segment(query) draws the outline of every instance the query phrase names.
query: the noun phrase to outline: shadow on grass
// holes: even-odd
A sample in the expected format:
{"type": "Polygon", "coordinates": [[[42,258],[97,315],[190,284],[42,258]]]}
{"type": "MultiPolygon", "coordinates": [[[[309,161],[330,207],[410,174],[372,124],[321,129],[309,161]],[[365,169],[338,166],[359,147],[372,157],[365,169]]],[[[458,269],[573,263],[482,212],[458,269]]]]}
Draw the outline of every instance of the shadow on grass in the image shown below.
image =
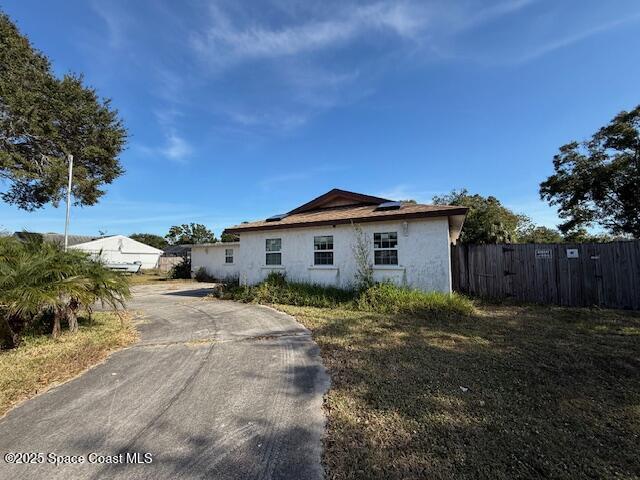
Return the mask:
{"type": "Polygon", "coordinates": [[[331,478],[556,478],[601,477],[636,478],[640,473],[640,458],[637,453],[640,418],[640,318],[637,314],[538,307],[486,307],[479,316],[463,318],[437,318],[348,314],[343,318],[308,310],[296,315],[312,329],[332,378],[332,389],[327,398],[329,428],[325,456],[331,478]]]}

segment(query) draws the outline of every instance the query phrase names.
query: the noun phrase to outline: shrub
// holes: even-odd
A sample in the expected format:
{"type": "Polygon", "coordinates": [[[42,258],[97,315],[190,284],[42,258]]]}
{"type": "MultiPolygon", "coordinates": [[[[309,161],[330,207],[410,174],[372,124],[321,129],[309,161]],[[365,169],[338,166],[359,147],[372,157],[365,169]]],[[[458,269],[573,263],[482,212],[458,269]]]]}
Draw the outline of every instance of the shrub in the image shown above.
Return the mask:
{"type": "Polygon", "coordinates": [[[449,294],[438,292],[426,292],[414,289],[402,288],[390,283],[378,283],[361,292],[356,301],[357,309],[382,313],[437,313],[470,315],[474,309],[472,302],[465,297],[455,293],[449,294]]]}
{"type": "Polygon", "coordinates": [[[281,273],[272,273],[261,283],[254,286],[228,286],[216,292],[216,296],[247,303],[280,304],[326,308],[342,308],[383,313],[419,313],[469,315],[475,311],[472,302],[462,295],[428,292],[400,287],[390,283],[375,284],[362,291],[342,289],[336,287],[292,282],[288,282],[281,273]]]}
{"type": "Polygon", "coordinates": [[[216,281],[213,276],[211,276],[208,272],[205,267],[199,267],[194,276],[194,279],[199,282],[207,282],[212,283],[216,281]]]}
{"type": "Polygon", "coordinates": [[[191,279],[191,262],[189,258],[183,257],[182,261],[178,264],[172,267],[172,268],[169,272],[169,278],[176,279],[191,279]]]}
{"type": "Polygon", "coordinates": [[[85,253],[75,250],[64,252],[57,246],[37,240],[22,242],[12,238],[1,238],[0,243],[0,348],[11,348],[19,345],[21,332],[35,325],[36,320],[45,323],[51,322],[53,335],[57,336],[60,331],[62,321],[66,321],[71,332],[77,331],[77,316],[81,308],[91,313],[91,306],[97,302],[101,302],[115,309],[122,307],[129,294],[128,280],[117,272],[113,272],[100,263],[94,261],[85,253]]]}

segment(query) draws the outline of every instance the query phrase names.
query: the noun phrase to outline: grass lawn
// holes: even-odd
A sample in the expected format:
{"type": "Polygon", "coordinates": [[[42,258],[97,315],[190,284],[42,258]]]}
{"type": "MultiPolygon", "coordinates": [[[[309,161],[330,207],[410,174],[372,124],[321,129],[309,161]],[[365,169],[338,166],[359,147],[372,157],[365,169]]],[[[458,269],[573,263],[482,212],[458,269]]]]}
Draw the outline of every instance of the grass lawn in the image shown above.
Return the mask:
{"type": "Polygon", "coordinates": [[[180,283],[189,282],[195,281],[191,279],[173,279],[168,277],[168,272],[162,272],[156,269],[150,270],[143,270],[139,273],[135,274],[129,276],[130,285],[137,285],[158,284],[162,282],[176,282],[180,283]]]}
{"type": "Polygon", "coordinates": [[[122,323],[114,313],[94,313],[92,323],[80,320],[79,331],[75,335],[65,332],[56,340],[47,335],[39,335],[25,336],[21,345],[16,349],[0,352],[0,417],[17,403],[34,395],[56,384],[67,380],[77,375],[89,367],[101,361],[110,353],[135,341],[137,333],[127,318],[122,323]]]}
{"type": "Polygon", "coordinates": [[[475,316],[438,318],[307,307],[277,306],[311,329],[333,381],[325,403],[328,419],[324,458],[328,479],[436,479],[469,478],[503,479],[524,478],[640,478],[640,314],[601,310],[522,306],[480,306],[475,316]]]}

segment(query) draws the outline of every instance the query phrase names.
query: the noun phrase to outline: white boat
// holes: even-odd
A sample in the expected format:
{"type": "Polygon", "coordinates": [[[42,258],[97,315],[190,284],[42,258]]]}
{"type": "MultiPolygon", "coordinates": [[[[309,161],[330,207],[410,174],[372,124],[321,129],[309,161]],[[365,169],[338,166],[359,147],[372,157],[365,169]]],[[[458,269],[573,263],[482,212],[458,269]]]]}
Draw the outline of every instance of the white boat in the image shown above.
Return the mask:
{"type": "Polygon", "coordinates": [[[116,271],[120,271],[126,273],[138,273],[141,267],[141,262],[135,262],[131,263],[105,263],[105,266],[110,269],[116,271]]]}

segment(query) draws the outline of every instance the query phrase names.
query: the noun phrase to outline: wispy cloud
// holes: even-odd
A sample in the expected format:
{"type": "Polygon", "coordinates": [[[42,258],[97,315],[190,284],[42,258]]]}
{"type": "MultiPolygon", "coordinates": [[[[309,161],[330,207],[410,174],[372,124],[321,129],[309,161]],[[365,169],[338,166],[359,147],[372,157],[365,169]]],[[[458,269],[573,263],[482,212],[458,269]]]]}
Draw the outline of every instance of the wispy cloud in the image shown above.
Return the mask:
{"type": "Polygon", "coordinates": [[[216,5],[210,7],[211,23],[204,32],[194,34],[191,39],[192,46],[198,53],[220,69],[230,63],[253,59],[272,58],[302,54],[342,45],[367,32],[376,31],[389,32],[403,38],[412,38],[422,29],[428,19],[420,8],[414,4],[402,2],[391,2],[387,1],[365,6],[350,6],[337,13],[335,17],[321,20],[313,19],[300,24],[272,28],[251,24],[244,26],[239,26],[216,5]]]}
{"type": "Polygon", "coordinates": [[[516,59],[515,63],[525,63],[536,59],[557,50],[564,48],[593,36],[597,35],[624,25],[636,22],[640,19],[640,14],[612,21],[566,36],[538,46],[531,51],[516,59]]]}
{"type": "Polygon", "coordinates": [[[173,131],[169,131],[164,137],[164,143],[159,146],[151,146],[139,143],[134,145],[137,151],[146,156],[159,156],[171,161],[181,164],[187,164],[194,150],[190,143],[173,131]]]}
{"type": "Polygon", "coordinates": [[[144,146],[138,146],[143,153],[150,154],[159,155],[169,160],[182,164],[187,163],[194,149],[186,139],[177,132],[176,124],[179,118],[183,116],[181,112],[175,109],[158,110],[154,111],[154,115],[163,132],[164,142],[162,145],[154,147],[144,146]]]}
{"type": "MultiPolygon", "coordinates": [[[[374,0],[369,2],[353,0],[328,0],[321,2],[302,0],[266,0],[255,6],[229,0],[195,3],[196,22],[190,22],[160,1],[153,8],[154,18],[165,20],[172,30],[171,45],[182,48],[180,56],[143,56],[134,54],[136,44],[131,38],[158,41],[157,37],[134,36],[136,26],[122,5],[95,1],[91,5],[107,26],[108,46],[120,56],[127,55],[155,73],[150,89],[164,109],[207,109],[203,116],[220,135],[268,137],[290,133],[306,126],[317,116],[333,109],[359,102],[376,92],[383,78],[391,69],[412,68],[435,60],[496,66],[524,64],[593,36],[637,20],[638,16],[615,20],[585,14],[573,22],[564,22],[561,29],[552,19],[561,18],[571,7],[541,0],[466,0],[459,2],[444,0],[374,0]],[[495,24],[497,35],[508,30],[509,42],[494,42],[476,34],[495,24]]],[[[185,161],[192,150],[177,125],[168,123],[161,127],[167,143],[154,151],[173,161],[185,161]]]]}
{"type": "Polygon", "coordinates": [[[314,168],[310,168],[306,170],[297,172],[292,172],[270,176],[264,178],[258,182],[260,187],[264,190],[268,191],[278,186],[289,184],[306,180],[315,179],[327,173],[333,173],[345,170],[348,167],[336,165],[326,165],[314,168]]]}
{"type": "Polygon", "coordinates": [[[104,22],[107,28],[108,37],[108,44],[110,48],[116,49],[124,46],[127,35],[126,33],[132,24],[131,19],[111,2],[104,2],[94,1],[90,4],[92,8],[104,22]]]}
{"type": "Polygon", "coordinates": [[[398,185],[392,186],[375,194],[378,196],[392,200],[415,200],[419,203],[424,203],[431,204],[433,195],[441,194],[442,191],[421,189],[421,188],[406,184],[400,184],[398,185]]]}
{"type": "Polygon", "coordinates": [[[484,8],[473,11],[468,10],[461,12],[461,17],[456,30],[460,31],[484,24],[515,13],[538,2],[538,0],[506,0],[484,8]]]}
{"type": "Polygon", "coordinates": [[[167,145],[159,150],[166,158],[180,163],[184,163],[192,152],[192,148],[185,139],[179,136],[174,132],[170,132],[167,136],[167,145]]]}

